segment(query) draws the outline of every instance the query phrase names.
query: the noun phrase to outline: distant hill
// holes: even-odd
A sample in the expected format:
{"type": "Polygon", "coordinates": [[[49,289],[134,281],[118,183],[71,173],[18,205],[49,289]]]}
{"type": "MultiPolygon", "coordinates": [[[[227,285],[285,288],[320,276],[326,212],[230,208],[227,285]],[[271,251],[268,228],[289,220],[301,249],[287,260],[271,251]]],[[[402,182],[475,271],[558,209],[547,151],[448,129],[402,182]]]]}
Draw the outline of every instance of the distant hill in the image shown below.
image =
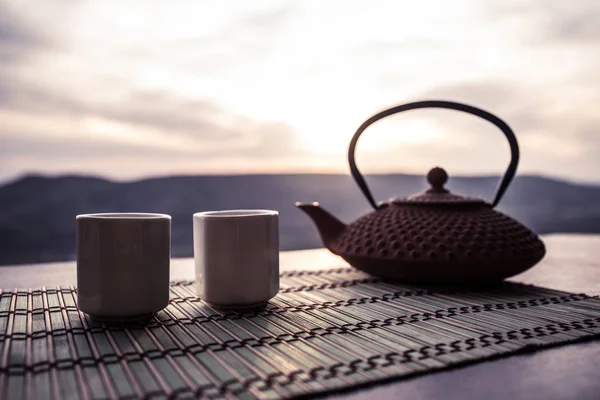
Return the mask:
{"type": "MultiPolygon", "coordinates": [[[[371,209],[350,176],[342,175],[246,175],[242,176],[178,176],[121,183],[95,178],[70,176],[54,178],[30,176],[0,187],[0,265],[75,260],[75,215],[84,213],[107,212],[161,212],[172,216],[172,253],[174,257],[192,257],[192,214],[197,211],[226,209],[263,208],[280,210],[281,249],[287,250],[320,247],[321,243],[312,222],[293,205],[297,201],[318,201],[326,208],[348,223],[371,209]]],[[[498,209],[517,219],[539,233],[600,233],[600,186],[581,185],[533,176],[520,176],[514,181],[498,209]]],[[[423,176],[403,175],[371,175],[367,178],[377,199],[384,200],[391,196],[408,195],[427,188],[423,176]]],[[[497,181],[497,177],[460,177],[450,179],[448,186],[454,193],[478,195],[491,200],[497,181]]]]}

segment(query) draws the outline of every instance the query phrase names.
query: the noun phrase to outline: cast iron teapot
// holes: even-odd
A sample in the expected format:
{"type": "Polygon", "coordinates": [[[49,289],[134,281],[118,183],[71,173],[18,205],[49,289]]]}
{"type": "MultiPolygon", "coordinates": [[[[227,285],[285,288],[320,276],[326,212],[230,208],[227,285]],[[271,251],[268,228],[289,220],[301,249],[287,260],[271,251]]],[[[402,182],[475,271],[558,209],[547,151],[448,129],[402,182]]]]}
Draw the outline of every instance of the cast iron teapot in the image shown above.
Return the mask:
{"type": "Polygon", "coordinates": [[[499,281],[522,272],[537,264],[545,256],[545,246],[538,236],[521,223],[494,209],[500,201],[516,172],[519,159],[518,143],[512,130],[503,120],[488,112],[475,107],[455,102],[431,100],[415,102],[397,106],[380,112],[364,122],[352,137],[348,152],[348,159],[353,177],[374,210],[348,225],[342,222],[315,203],[296,203],[315,223],[325,247],[358,269],[378,277],[416,283],[479,283],[499,281]],[[423,192],[406,197],[390,198],[388,202],[376,203],[367,184],[355,164],[355,149],[360,135],[374,122],[396,113],[428,107],[443,108],[465,112],[482,118],[494,124],[504,133],[510,145],[511,161],[497,188],[494,200],[491,204],[478,197],[468,197],[452,193],[444,187],[449,175],[441,168],[432,168],[426,176],[431,187],[423,192]]]}

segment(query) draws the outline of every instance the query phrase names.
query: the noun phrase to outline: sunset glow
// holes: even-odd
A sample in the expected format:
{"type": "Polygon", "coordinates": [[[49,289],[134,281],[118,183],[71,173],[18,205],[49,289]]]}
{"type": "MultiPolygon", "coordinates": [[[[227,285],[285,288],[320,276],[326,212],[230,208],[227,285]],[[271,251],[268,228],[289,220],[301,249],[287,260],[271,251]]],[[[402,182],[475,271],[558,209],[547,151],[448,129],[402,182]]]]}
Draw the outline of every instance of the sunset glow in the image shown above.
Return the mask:
{"type": "MultiPolygon", "coordinates": [[[[0,179],[7,180],[31,172],[48,174],[81,173],[124,179],[171,174],[313,172],[347,172],[346,150],[354,131],[367,118],[382,109],[405,102],[434,98],[466,102],[486,109],[506,120],[516,131],[523,151],[520,173],[535,173],[577,180],[597,181],[600,168],[600,117],[595,108],[600,102],[600,57],[599,2],[588,0],[575,3],[556,1],[373,1],[368,3],[336,0],[294,2],[290,1],[72,1],[0,0],[0,179]]],[[[425,172],[431,165],[442,164],[457,174],[501,173],[509,156],[502,134],[484,122],[443,111],[412,111],[374,125],[360,139],[359,158],[366,172],[425,172]]]]}

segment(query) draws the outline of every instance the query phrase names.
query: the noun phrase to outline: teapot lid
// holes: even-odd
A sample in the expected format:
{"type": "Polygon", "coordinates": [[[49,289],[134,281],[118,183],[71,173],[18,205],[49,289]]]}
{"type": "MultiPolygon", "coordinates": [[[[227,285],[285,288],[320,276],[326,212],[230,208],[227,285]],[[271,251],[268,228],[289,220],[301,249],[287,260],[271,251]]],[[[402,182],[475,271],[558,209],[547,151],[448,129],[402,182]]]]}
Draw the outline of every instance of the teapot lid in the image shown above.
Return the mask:
{"type": "Polygon", "coordinates": [[[395,204],[407,204],[416,205],[420,204],[427,205],[440,205],[447,204],[466,205],[487,204],[482,198],[466,196],[455,194],[444,188],[444,186],[448,179],[448,175],[444,169],[439,167],[435,167],[428,172],[427,177],[428,182],[432,187],[422,192],[405,197],[400,197],[390,198],[389,202],[395,204]]]}

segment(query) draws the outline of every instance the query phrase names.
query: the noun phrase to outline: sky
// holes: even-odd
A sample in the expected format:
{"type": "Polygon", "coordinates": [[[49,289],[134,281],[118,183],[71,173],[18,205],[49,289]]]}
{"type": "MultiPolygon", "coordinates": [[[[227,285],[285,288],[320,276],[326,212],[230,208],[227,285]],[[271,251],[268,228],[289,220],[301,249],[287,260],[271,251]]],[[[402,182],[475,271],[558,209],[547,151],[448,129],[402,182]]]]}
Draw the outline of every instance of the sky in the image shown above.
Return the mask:
{"type": "MultiPolygon", "coordinates": [[[[412,101],[433,99],[463,102],[488,110],[506,121],[516,133],[521,149],[520,174],[540,174],[580,182],[600,182],[600,4],[597,0],[458,0],[384,1],[314,0],[144,1],[110,0],[0,0],[0,181],[13,180],[25,174],[86,174],[121,180],[178,174],[278,173],[348,173],[347,146],[356,129],[367,118],[385,108],[412,101]]],[[[369,173],[426,173],[431,166],[442,165],[452,175],[501,174],[509,161],[509,150],[502,133],[486,121],[448,110],[415,110],[387,118],[368,129],[359,142],[357,160],[362,171],[369,173]]]]}

